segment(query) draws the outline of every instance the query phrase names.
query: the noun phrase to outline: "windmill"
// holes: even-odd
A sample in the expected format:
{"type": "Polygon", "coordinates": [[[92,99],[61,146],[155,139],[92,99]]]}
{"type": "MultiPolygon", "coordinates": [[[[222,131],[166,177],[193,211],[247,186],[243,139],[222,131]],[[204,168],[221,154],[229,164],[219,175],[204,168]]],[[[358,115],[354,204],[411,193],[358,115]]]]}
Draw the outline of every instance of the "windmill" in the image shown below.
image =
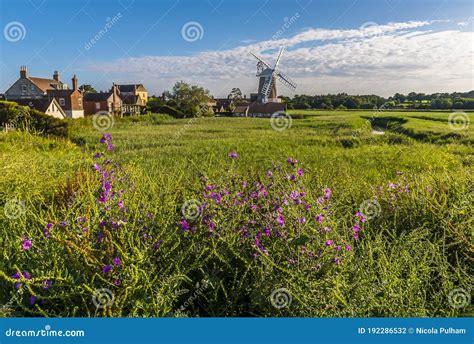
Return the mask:
{"type": "Polygon", "coordinates": [[[258,96],[257,100],[262,103],[273,102],[279,102],[279,99],[277,98],[276,79],[277,79],[290,89],[295,91],[296,87],[296,83],[291,80],[287,75],[281,72],[278,68],[279,63],[285,47],[280,48],[278,56],[275,63],[273,67],[272,67],[266,62],[255,54],[251,52],[249,53],[253,56],[258,60],[257,67],[257,72],[256,76],[259,77],[259,81],[258,96]]]}

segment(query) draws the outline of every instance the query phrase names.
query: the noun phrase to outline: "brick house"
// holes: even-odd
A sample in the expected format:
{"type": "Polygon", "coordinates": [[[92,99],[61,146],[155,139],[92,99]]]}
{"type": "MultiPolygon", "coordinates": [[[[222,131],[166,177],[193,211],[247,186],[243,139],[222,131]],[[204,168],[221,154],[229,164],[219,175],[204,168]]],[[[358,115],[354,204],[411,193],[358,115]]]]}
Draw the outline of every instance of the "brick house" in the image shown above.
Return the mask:
{"type": "Polygon", "coordinates": [[[102,92],[94,93],[88,92],[84,94],[84,111],[85,115],[91,115],[95,114],[99,112],[105,112],[116,115],[122,115],[122,100],[118,93],[118,87],[114,84],[109,92],[102,92]]]}
{"type": "Polygon", "coordinates": [[[51,89],[47,91],[47,95],[49,99],[55,98],[66,113],[69,118],[79,118],[84,117],[83,98],[83,93],[78,88],[78,80],[75,74],[72,79],[72,89],[51,89]]]}

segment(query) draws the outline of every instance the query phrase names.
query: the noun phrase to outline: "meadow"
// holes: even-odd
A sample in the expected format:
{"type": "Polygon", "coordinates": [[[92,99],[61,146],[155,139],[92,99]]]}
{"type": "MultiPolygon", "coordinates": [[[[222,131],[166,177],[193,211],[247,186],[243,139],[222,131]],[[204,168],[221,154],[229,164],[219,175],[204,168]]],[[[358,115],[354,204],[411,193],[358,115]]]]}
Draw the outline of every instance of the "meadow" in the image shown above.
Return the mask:
{"type": "Polygon", "coordinates": [[[0,221],[2,250],[0,264],[0,313],[4,316],[270,316],[335,317],[350,316],[457,316],[472,314],[471,297],[473,250],[473,115],[466,115],[472,124],[449,124],[449,112],[294,111],[295,118],[281,130],[273,129],[269,119],[215,117],[211,118],[177,119],[157,114],[119,119],[98,130],[89,118],[69,122],[69,139],[41,137],[32,133],[10,132],[0,134],[0,221]]]}

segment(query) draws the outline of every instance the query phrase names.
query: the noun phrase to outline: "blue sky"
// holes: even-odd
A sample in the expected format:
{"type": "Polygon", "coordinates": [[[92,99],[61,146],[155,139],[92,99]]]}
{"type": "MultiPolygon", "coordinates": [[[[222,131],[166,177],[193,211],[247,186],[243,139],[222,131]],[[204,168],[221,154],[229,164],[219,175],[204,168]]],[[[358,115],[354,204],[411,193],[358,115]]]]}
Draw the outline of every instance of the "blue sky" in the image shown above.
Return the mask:
{"type": "MultiPolygon", "coordinates": [[[[76,73],[80,83],[87,83],[105,91],[114,82],[143,82],[152,94],[159,94],[181,79],[208,87],[215,96],[225,96],[232,87],[240,87],[245,94],[256,90],[255,60],[246,53],[251,50],[272,62],[278,46],[287,46],[287,51],[281,60],[281,68],[299,84],[296,93],[332,93],[337,92],[390,94],[397,92],[467,91],[473,88],[473,5],[471,1],[385,0],[372,1],[364,0],[275,0],[271,1],[173,0],[158,1],[144,0],[69,0],[1,0],[0,5],[0,26],[3,32],[0,48],[0,92],[4,92],[17,77],[19,65],[27,65],[31,75],[49,77],[54,70],[59,70],[63,79],[68,80],[76,73]],[[182,29],[189,26],[196,28],[197,36],[188,36],[182,29]]],[[[281,86],[278,93],[289,95],[295,94],[281,86]]]]}

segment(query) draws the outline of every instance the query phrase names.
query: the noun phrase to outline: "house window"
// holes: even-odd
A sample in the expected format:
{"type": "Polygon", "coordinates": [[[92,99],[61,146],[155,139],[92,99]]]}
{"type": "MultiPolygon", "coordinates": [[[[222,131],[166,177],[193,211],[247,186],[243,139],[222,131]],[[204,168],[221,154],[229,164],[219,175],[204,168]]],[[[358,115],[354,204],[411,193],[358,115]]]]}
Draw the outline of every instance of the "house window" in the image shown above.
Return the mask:
{"type": "Polygon", "coordinates": [[[99,110],[100,108],[100,104],[98,101],[96,104],[96,109],[99,110]]]}
{"type": "Polygon", "coordinates": [[[60,106],[64,106],[65,104],[65,99],[63,98],[59,98],[59,102],[60,106]]]}
{"type": "Polygon", "coordinates": [[[23,93],[27,92],[27,85],[21,85],[21,88],[23,93]]]}
{"type": "Polygon", "coordinates": [[[30,86],[31,91],[34,91],[35,90],[35,86],[33,84],[31,85],[30,86]]]}

